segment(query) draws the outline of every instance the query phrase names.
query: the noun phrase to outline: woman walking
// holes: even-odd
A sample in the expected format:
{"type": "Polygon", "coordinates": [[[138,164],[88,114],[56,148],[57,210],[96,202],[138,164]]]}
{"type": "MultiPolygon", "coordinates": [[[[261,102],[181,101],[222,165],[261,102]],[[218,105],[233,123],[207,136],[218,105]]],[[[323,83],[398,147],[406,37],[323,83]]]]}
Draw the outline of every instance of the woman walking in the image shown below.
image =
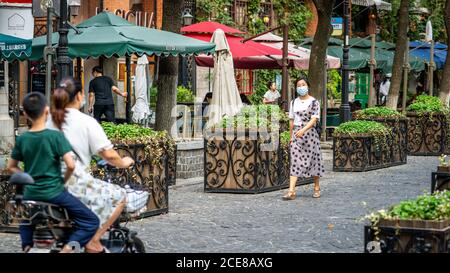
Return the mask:
{"type": "Polygon", "coordinates": [[[319,179],[324,174],[324,169],[320,147],[320,140],[319,135],[315,127],[320,117],[320,104],[315,98],[309,95],[309,84],[307,79],[300,79],[296,81],[296,92],[298,97],[291,102],[289,114],[291,138],[290,153],[291,158],[290,175],[290,185],[288,193],[283,196],[283,200],[294,200],[296,197],[296,185],[298,178],[306,178],[313,177],[314,181],[314,198],[319,198],[321,194],[320,191],[319,179]]]}

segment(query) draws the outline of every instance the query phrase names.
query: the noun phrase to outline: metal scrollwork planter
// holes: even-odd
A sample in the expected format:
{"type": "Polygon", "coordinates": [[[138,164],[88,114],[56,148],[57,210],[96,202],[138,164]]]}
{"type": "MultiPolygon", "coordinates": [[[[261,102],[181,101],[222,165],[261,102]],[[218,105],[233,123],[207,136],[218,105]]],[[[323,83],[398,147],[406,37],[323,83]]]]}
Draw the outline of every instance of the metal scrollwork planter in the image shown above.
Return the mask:
{"type": "Polygon", "coordinates": [[[450,253],[450,219],[440,221],[408,220],[382,220],[375,226],[364,226],[364,252],[369,253],[450,253]]]}
{"type": "MultiPolygon", "coordinates": [[[[287,147],[283,147],[280,144],[279,134],[275,133],[262,134],[255,131],[252,138],[252,132],[246,131],[234,132],[218,135],[206,136],[204,142],[204,192],[252,193],[259,193],[278,190],[289,187],[289,151],[287,147]]],[[[313,183],[312,179],[299,179],[297,185],[313,183]]]]}
{"type": "MultiPolygon", "coordinates": [[[[146,190],[151,194],[147,204],[147,209],[133,217],[140,218],[147,217],[169,212],[168,211],[168,200],[169,188],[168,190],[170,176],[169,173],[169,156],[167,152],[164,155],[157,159],[153,158],[145,151],[146,145],[144,144],[135,144],[131,145],[115,144],[115,150],[122,156],[128,156],[134,159],[135,163],[131,170],[119,169],[111,182],[123,186],[128,184],[140,190],[146,190]]],[[[94,171],[94,176],[102,179],[105,177],[99,172],[94,171]]]]}
{"type": "Polygon", "coordinates": [[[392,130],[393,141],[391,147],[391,159],[392,165],[400,165],[407,164],[408,144],[408,118],[398,118],[400,119],[392,118],[367,118],[363,120],[375,121],[381,123],[392,130]]]}
{"type": "Polygon", "coordinates": [[[424,114],[419,116],[418,114],[411,112],[406,114],[409,120],[408,129],[408,155],[421,156],[438,156],[446,152],[446,142],[448,128],[447,119],[444,114],[424,114]]]}
{"type": "Polygon", "coordinates": [[[175,144],[174,151],[172,152],[168,152],[168,185],[171,186],[175,185],[176,184],[176,180],[177,160],[177,147],[175,144]]]}
{"type": "Polygon", "coordinates": [[[377,143],[374,136],[368,135],[362,135],[354,136],[342,135],[333,137],[333,171],[340,171],[357,172],[368,171],[398,165],[393,163],[391,149],[393,138],[390,136],[386,136],[382,143],[377,143]]]}
{"type": "MultiPolygon", "coordinates": [[[[8,201],[11,200],[14,194],[13,188],[8,182],[10,176],[8,175],[0,175],[0,230],[4,231],[8,231],[10,228],[8,227],[9,223],[9,220],[7,210],[8,201]]],[[[14,231],[16,230],[15,228],[14,231]]]]}

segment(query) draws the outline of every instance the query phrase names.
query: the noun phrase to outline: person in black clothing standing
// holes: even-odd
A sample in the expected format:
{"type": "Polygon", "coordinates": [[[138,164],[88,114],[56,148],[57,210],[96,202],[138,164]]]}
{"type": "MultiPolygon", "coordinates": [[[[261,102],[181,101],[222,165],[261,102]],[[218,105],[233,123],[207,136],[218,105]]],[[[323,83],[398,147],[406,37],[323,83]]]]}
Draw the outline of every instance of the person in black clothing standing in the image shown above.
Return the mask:
{"type": "Polygon", "coordinates": [[[113,92],[125,98],[127,97],[127,92],[122,93],[118,87],[114,85],[113,80],[109,77],[103,75],[102,67],[96,66],[92,69],[92,74],[94,78],[90,83],[89,88],[89,111],[90,113],[94,112],[94,117],[99,123],[104,113],[107,122],[115,122],[115,114],[114,103],[112,93],[113,92]],[[95,99],[95,105],[94,102],[94,97],[95,99]]]}

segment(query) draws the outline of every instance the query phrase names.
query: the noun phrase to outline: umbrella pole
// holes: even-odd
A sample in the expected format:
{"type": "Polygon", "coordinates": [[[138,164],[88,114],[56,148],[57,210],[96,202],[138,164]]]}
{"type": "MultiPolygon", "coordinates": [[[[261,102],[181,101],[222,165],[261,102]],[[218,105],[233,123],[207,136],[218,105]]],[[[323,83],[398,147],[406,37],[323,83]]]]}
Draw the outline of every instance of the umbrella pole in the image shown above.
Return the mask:
{"type": "Polygon", "coordinates": [[[283,109],[287,112],[289,103],[287,101],[288,97],[287,92],[288,94],[288,76],[289,78],[288,71],[288,33],[289,29],[287,24],[286,23],[283,27],[283,50],[282,71],[282,91],[281,95],[283,103],[283,109]]]}
{"type": "Polygon", "coordinates": [[[127,94],[126,103],[126,121],[127,123],[131,123],[131,63],[130,56],[128,55],[126,55],[126,78],[127,76],[126,89],[127,94]]]}
{"type": "Polygon", "coordinates": [[[434,64],[435,66],[434,59],[434,48],[435,44],[433,39],[431,42],[430,51],[430,57],[429,74],[429,95],[432,96],[433,96],[433,85],[434,76],[433,78],[434,68],[434,64]]]}

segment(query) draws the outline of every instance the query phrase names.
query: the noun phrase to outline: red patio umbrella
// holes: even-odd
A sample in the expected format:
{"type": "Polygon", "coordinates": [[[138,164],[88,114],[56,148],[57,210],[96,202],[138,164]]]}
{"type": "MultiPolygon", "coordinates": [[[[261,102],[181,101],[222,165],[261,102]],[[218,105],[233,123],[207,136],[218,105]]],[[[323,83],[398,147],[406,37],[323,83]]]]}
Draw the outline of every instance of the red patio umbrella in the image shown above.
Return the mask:
{"type": "MultiPolygon", "coordinates": [[[[272,47],[271,47],[252,41],[242,42],[243,38],[235,35],[245,34],[241,31],[216,22],[203,22],[200,23],[181,28],[181,32],[186,36],[200,40],[210,42],[213,32],[219,28],[225,32],[228,43],[230,47],[230,51],[233,57],[234,68],[239,69],[280,69],[282,65],[281,58],[283,51],[272,47]]],[[[213,56],[201,55],[195,58],[198,66],[213,67],[214,65],[213,56]]]]}
{"type": "Polygon", "coordinates": [[[228,26],[215,22],[202,22],[200,23],[199,23],[188,26],[181,28],[181,32],[184,33],[206,33],[210,34],[214,33],[215,30],[219,28],[223,30],[225,34],[241,35],[245,33],[237,29],[232,28],[228,26]]]}

